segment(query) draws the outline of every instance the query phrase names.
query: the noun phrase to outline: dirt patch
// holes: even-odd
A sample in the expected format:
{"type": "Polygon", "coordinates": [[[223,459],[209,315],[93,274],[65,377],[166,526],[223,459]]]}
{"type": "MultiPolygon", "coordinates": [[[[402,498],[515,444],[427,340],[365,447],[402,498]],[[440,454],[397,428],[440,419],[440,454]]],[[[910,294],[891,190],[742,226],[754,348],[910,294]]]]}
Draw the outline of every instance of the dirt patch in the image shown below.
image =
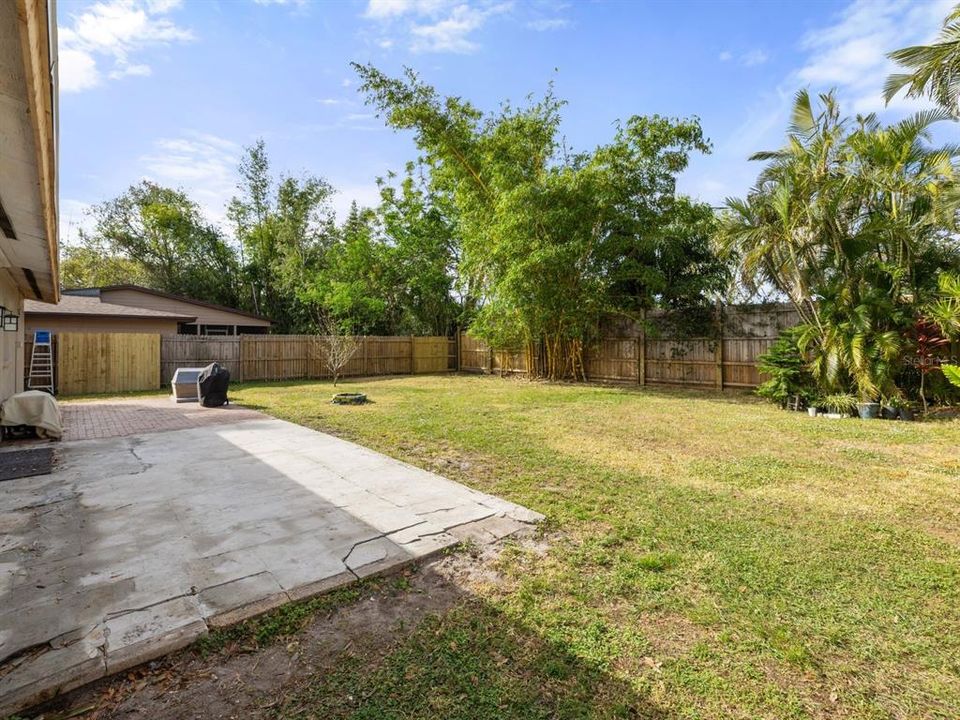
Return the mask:
{"type": "MultiPolygon", "coordinates": [[[[444,613],[472,595],[476,586],[490,584],[503,544],[441,556],[392,576],[373,581],[356,600],[313,618],[301,631],[260,648],[233,645],[204,657],[197,646],[74,691],[24,714],[28,717],[46,720],[75,717],[85,720],[108,720],[144,717],[153,720],[225,720],[275,717],[276,709],[313,677],[329,671],[346,658],[359,657],[372,665],[408,636],[429,616],[444,613]]],[[[533,537],[511,537],[510,546],[534,544],[533,537]]]]}

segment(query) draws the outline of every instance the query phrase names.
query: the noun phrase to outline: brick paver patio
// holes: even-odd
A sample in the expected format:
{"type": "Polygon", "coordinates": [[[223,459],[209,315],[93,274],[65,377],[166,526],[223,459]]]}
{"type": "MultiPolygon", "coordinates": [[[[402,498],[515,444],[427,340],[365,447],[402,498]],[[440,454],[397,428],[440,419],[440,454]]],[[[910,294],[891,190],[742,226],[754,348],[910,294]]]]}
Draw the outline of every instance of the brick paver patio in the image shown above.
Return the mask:
{"type": "Polygon", "coordinates": [[[150,397],[102,400],[87,402],[66,402],[61,405],[64,421],[64,440],[69,441],[131,436],[146,433],[162,432],[256,419],[264,419],[264,415],[256,411],[233,405],[216,408],[205,408],[196,403],[174,403],[168,398],[150,397]]]}

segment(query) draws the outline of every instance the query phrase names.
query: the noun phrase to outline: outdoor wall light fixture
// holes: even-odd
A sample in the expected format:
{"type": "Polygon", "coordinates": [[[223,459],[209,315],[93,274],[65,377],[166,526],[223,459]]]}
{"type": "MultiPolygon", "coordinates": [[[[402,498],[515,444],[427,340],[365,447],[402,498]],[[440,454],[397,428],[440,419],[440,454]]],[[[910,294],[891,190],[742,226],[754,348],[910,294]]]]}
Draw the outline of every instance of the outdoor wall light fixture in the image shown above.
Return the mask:
{"type": "Polygon", "coordinates": [[[19,316],[11,312],[4,307],[0,306],[0,323],[4,332],[16,332],[19,328],[19,316]]]}

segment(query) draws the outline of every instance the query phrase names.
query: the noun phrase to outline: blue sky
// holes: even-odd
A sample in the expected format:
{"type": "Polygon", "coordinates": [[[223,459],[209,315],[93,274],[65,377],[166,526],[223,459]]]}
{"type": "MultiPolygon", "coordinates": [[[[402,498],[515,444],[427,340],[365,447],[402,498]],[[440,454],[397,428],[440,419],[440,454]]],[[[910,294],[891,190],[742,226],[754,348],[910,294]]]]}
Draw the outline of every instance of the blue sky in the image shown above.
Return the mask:
{"type": "Polygon", "coordinates": [[[802,86],[818,92],[837,86],[846,111],[882,111],[891,119],[917,107],[903,101],[884,111],[879,91],[890,66],[883,53],[934,37],[951,1],[856,0],[645,2],[533,0],[109,0],[59,0],[62,238],[74,240],[86,206],[112,197],[143,177],[186,189],[218,223],[236,184],[235,167],[244,146],[263,136],[276,172],[323,175],[340,191],[335,204],[341,214],[353,199],[370,204],[376,200],[376,178],[416,157],[410,136],[384,128],[359,97],[349,61],[370,62],[393,74],[410,65],[443,93],[461,95],[488,110],[504,99],[520,101],[554,81],[557,94],[567,101],[563,130],[569,146],[583,150],[610,140],[614,121],[636,114],[697,115],[715,147],[712,156],[697,159],[681,179],[681,190],[714,204],[747,191],[758,169],[745,159],[754,150],[779,146],[792,95],[802,86]]]}

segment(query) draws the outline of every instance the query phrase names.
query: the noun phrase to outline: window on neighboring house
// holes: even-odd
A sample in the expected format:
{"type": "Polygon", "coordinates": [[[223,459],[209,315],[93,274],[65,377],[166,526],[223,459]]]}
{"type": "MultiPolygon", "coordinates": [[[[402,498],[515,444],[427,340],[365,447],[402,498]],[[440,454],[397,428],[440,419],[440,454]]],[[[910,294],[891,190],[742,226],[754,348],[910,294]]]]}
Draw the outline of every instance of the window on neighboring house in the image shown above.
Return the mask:
{"type": "Polygon", "coordinates": [[[232,335],[232,326],[226,325],[203,325],[201,328],[201,334],[208,335],[232,335]]]}
{"type": "Polygon", "coordinates": [[[178,323],[177,330],[178,334],[194,335],[198,334],[198,325],[191,323],[178,323]]]}

